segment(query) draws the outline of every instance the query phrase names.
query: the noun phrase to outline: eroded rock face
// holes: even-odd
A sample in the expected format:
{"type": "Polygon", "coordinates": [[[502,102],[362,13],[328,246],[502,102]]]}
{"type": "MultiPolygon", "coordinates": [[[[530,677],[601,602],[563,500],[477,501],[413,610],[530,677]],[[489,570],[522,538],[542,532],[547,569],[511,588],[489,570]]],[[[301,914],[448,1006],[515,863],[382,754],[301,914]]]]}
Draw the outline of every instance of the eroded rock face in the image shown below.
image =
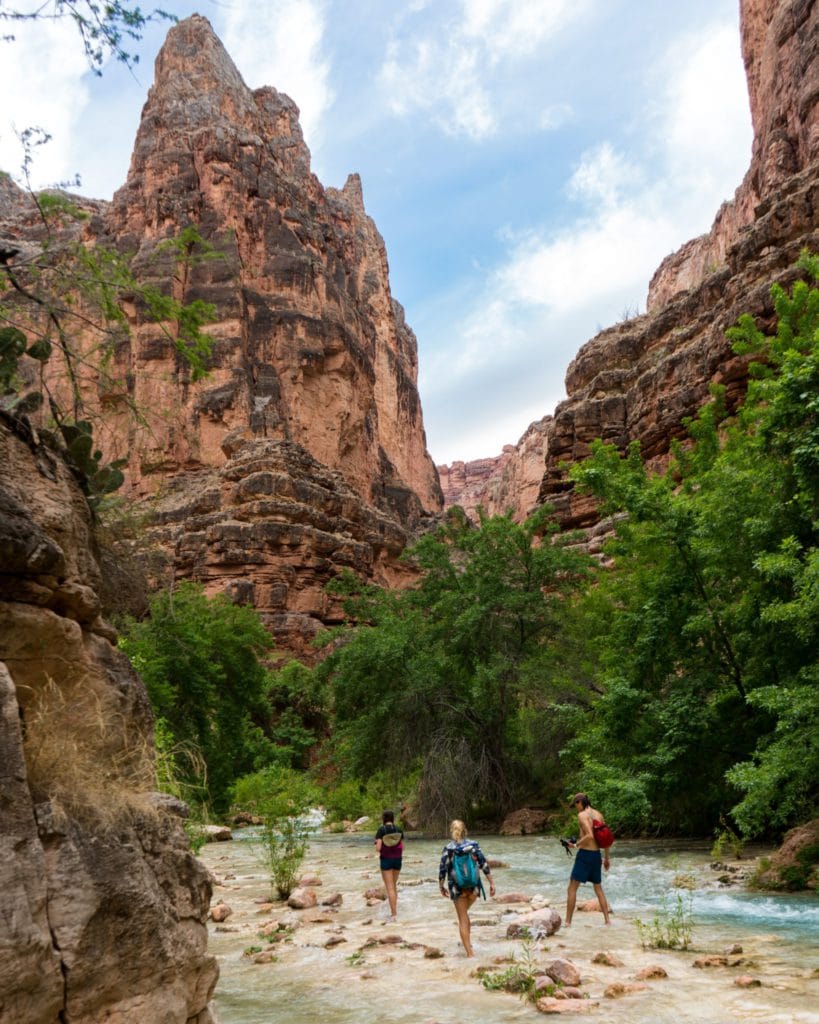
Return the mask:
{"type": "MultiPolygon", "coordinates": [[[[819,248],[819,224],[816,213],[819,196],[819,7],[809,0],[743,0],[740,6],[743,53],[747,71],[755,137],[751,166],[732,203],[723,205],[709,234],[693,240],[663,262],[651,283],[646,314],[603,331],[581,348],[565,375],[567,398],[544,425],[541,446],[545,467],[536,501],[552,503],[566,526],[589,526],[597,521],[595,501],[575,495],[559,464],[576,462],[588,454],[590,442],[598,437],[622,447],[638,439],[649,464],[661,465],[667,456],[671,440],[686,435],[682,422],[708,401],[711,382],[725,385],[728,405],[733,408],[745,393],[748,361],[734,354],[724,332],[745,312],[752,314],[763,330],[770,330],[775,322],[769,287],[774,279],[787,286],[794,278],[793,266],[802,248],[819,248]]],[[[501,477],[511,481],[525,476],[531,454],[520,444],[503,466],[501,477]]],[[[469,500],[489,506],[499,484],[495,479],[469,500]]],[[[532,509],[527,496],[517,503],[523,513],[532,509]]]]}
{"type": "Polygon", "coordinates": [[[195,15],[172,28],[156,62],[156,78],[145,105],[127,180],[104,215],[102,237],[137,253],[142,275],[164,281],[174,269],[168,257],[155,264],[158,243],[192,223],[225,257],[194,268],[187,282],[174,285],[184,299],[201,298],[217,305],[219,321],[210,332],[218,339],[209,379],[190,386],[167,341],[153,324],[142,323],[117,356],[123,382],[140,409],[155,410],[148,432],[112,431],[110,452],[133,453],[129,476],[139,494],[155,491],[165,477],[201,466],[222,466],[225,437],[294,440],[330,469],[339,470],[366,501],[406,522],[412,511],[393,499],[390,488],[411,492],[426,511],[437,512],[442,499],[435,469],[426,450],[417,381],[417,343],[390,291],[385,244],[364,208],[360,179],[352,174],[342,190],[325,189],[312,173],[294,102],[271,87],[250,91],[205,19],[195,15]]]}
{"type": "MultiPolygon", "coordinates": [[[[443,501],[437,472],[427,451],[417,385],[417,342],[390,290],[385,244],[364,208],[360,179],[352,174],[343,189],[325,189],[312,172],[294,102],[271,87],[250,91],[204,17],[193,16],[172,28],[156,62],[156,78],[144,108],[127,180],[110,204],[79,200],[89,219],[64,228],[74,237],[136,254],[133,265],[139,280],[188,303],[198,299],[216,306],[218,321],[207,328],[215,341],[208,377],[195,383],[173,344],[177,325],[152,323],[136,301],[128,311],[130,332],[116,345],[106,376],[76,368],[85,402],[95,411],[95,441],[108,459],[127,458],[127,490],[140,501],[160,495],[160,512],[176,526],[163,532],[172,576],[189,574],[207,583],[210,592],[239,579],[237,597],[256,603],[284,645],[297,650],[323,620],[326,601],[319,587],[347,565],[379,579],[404,572],[389,568],[410,536],[441,511],[443,501]],[[339,473],[361,507],[354,517],[380,525],[352,529],[353,545],[343,539],[350,528],[341,502],[336,524],[321,481],[314,487],[315,508],[300,464],[286,489],[299,496],[283,498],[283,483],[265,500],[234,476],[238,466],[255,467],[252,446],[266,459],[270,444],[296,445],[320,480],[339,473]],[[223,494],[229,465],[243,536],[255,553],[242,561],[224,528],[210,521],[204,536],[200,528],[218,490],[221,518],[234,499],[223,494]],[[192,225],[222,256],[193,265],[164,246],[192,225]],[[293,500],[302,506],[285,543],[280,523],[293,513],[293,500]]],[[[42,229],[30,197],[0,181],[0,238],[13,247],[36,246],[42,229]]],[[[60,389],[60,369],[55,359],[49,365],[52,388],[60,389]]]]}
{"type": "Polygon", "coordinates": [[[208,1004],[218,974],[214,959],[207,954],[205,918],[211,893],[206,871],[191,854],[179,819],[146,792],[151,779],[152,719],[144,687],[125,658],[111,645],[112,630],[99,618],[98,581],[87,504],[62,461],[34,439],[22,440],[0,420],[0,849],[0,885],[4,909],[0,917],[0,1021],[93,1024],[104,1019],[130,1024],[152,1020],[162,1024],[210,1024],[208,1004]]]}
{"type": "Polygon", "coordinates": [[[505,446],[500,456],[468,462],[455,462],[451,466],[437,466],[443,490],[445,508],[460,505],[470,518],[477,522],[479,506],[489,515],[505,514],[511,512],[515,521],[523,521],[536,505],[548,449],[550,415],[530,425],[515,446],[505,446]]]}
{"type": "Polygon", "coordinates": [[[324,591],[326,584],[344,568],[389,587],[411,578],[410,569],[397,560],[407,542],[407,534],[394,518],[366,504],[341,473],[327,469],[295,442],[269,440],[245,442],[221,469],[176,476],[155,505],[157,524],[152,532],[178,572],[204,584],[209,593],[228,593],[236,602],[253,604],[278,643],[309,661],[317,656],[309,645],[322,626],[343,621],[339,603],[324,591]]]}

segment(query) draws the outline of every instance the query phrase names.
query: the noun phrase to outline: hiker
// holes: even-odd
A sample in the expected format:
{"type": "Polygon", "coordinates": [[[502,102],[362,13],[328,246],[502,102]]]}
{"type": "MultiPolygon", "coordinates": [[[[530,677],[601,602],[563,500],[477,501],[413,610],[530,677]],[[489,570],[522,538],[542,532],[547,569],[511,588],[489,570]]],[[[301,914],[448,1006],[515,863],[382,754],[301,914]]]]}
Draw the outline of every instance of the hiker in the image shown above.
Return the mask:
{"type": "Polygon", "coordinates": [[[374,843],[380,859],[380,869],[387,895],[390,913],[388,920],[394,922],[397,918],[397,887],[398,879],[402,866],[403,842],[403,831],[394,824],[394,812],[390,810],[385,810],[382,815],[382,824],[378,829],[375,836],[374,843]]]}
{"type": "Polygon", "coordinates": [[[601,882],[601,859],[603,868],[608,872],[610,864],[608,847],[602,850],[595,839],[593,822],[604,822],[602,814],[591,806],[588,796],[583,793],[578,793],[571,799],[571,805],[578,810],[578,837],[576,841],[569,841],[568,845],[577,850],[570,877],[567,894],[567,902],[565,926],[570,927],[575,908],[577,891],[581,883],[592,882],[606,925],[610,925],[609,907],[601,882]]]}
{"type": "Polygon", "coordinates": [[[480,877],[481,869],[489,881],[490,895],[494,897],[495,887],[489,865],[477,842],[468,839],[466,827],[463,821],[455,820],[450,825],[451,840],[443,849],[439,867],[439,886],[442,897],[448,897],[454,902],[460,936],[468,958],[474,956],[471,940],[471,930],[469,910],[481,891],[485,895],[480,877]],[[446,878],[447,887],[443,884],[446,878]]]}

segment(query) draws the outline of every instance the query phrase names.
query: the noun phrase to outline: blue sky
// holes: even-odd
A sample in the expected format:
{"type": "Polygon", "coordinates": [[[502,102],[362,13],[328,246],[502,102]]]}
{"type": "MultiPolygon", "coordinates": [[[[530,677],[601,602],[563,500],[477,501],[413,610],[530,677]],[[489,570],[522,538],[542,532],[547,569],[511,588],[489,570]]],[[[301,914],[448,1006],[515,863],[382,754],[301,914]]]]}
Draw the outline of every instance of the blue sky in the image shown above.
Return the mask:
{"type": "MultiPolygon", "coordinates": [[[[752,135],[739,43],[738,0],[310,0],[200,0],[198,6],[172,0],[160,6],[182,18],[195,11],[208,17],[249,86],[273,85],[296,100],[317,176],[325,185],[340,187],[351,171],[362,177],[365,205],[386,240],[393,294],[404,306],[419,343],[420,388],[429,448],[437,463],[491,456],[518,439],[531,421],[551,412],[564,394],[564,372],[577,349],[597,331],[644,307],[648,280],[664,256],[709,227],[722,200],[730,198],[749,164],[752,135]]],[[[14,173],[21,160],[13,128],[40,125],[54,137],[39,153],[34,175],[38,186],[80,175],[82,194],[107,199],[125,179],[135,132],[167,24],[146,30],[135,71],[109,63],[100,79],[90,74],[69,23],[18,30],[15,43],[0,43],[0,166],[14,173]]]]}

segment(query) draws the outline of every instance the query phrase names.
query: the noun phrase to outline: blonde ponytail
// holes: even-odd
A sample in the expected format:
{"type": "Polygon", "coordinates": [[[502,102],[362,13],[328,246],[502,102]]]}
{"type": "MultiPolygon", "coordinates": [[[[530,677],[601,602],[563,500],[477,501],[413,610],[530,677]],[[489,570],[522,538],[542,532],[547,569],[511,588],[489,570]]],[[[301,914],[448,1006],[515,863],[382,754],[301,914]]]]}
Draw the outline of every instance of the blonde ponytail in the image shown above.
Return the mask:
{"type": "Polygon", "coordinates": [[[466,838],[467,834],[467,830],[463,821],[456,819],[451,822],[450,829],[450,835],[453,841],[460,842],[466,838]]]}

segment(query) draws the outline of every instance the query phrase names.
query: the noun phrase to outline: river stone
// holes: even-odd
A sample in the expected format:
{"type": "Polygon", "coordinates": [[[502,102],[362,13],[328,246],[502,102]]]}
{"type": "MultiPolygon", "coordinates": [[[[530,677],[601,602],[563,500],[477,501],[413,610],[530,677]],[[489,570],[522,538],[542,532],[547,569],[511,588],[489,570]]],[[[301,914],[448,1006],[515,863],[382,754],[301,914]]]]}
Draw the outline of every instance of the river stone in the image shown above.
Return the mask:
{"type": "Polygon", "coordinates": [[[625,965],[623,961],[614,954],[608,951],[602,951],[595,954],[592,959],[592,963],[613,967],[624,967],[625,965]]]}
{"type": "Polygon", "coordinates": [[[728,957],[721,955],[712,954],[695,959],[692,966],[696,968],[702,969],[714,967],[724,967],[728,966],[728,957]]]}
{"type": "Polygon", "coordinates": [[[570,961],[566,959],[557,959],[545,968],[546,975],[551,978],[554,982],[562,985],[575,987],[579,985],[581,981],[581,977],[579,969],[570,961]]]}
{"type": "Polygon", "coordinates": [[[598,1003],[583,999],[579,1000],[569,999],[560,1000],[554,997],[541,997],[535,1004],[538,1011],[545,1014],[587,1014],[594,1008],[599,1007],[598,1003]]]}
{"type": "Polygon", "coordinates": [[[210,917],[214,922],[221,923],[225,921],[233,912],[232,908],[228,905],[222,902],[221,902],[211,908],[210,913],[210,917]]]}
{"type": "Polygon", "coordinates": [[[648,990],[648,986],[641,982],[624,983],[620,982],[615,982],[606,987],[604,991],[604,997],[612,999],[620,998],[626,995],[633,994],[648,990]]]}
{"type": "Polygon", "coordinates": [[[288,906],[294,909],[302,910],[314,907],[318,904],[318,899],[317,895],[313,889],[296,888],[290,895],[287,901],[288,906]]]}
{"type": "Polygon", "coordinates": [[[558,912],[552,908],[545,908],[520,915],[507,926],[507,938],[513,938],[529,936],[551,936],[560,928],[562,920],[558,912]]]}
{"type": "Polygon", "coordinates": [[[669,977],[666,971],[661,965],[649,965],[637,971],[634,978],[639,981],[662,979],[669,977]]]}
{"type": "Polygon", "coordinates": [[[741,975],[734,979],[734,985],[742,988],[761,987],[761,980],[748,975],[741,975]]]}
{"type": "Polygon", "coordinates": [[[523,893],[517,892],[510,892],[495,897],[495,902],[501,904],[523,903],[527,904],[530,903],[530,897],[523,893]]]}

